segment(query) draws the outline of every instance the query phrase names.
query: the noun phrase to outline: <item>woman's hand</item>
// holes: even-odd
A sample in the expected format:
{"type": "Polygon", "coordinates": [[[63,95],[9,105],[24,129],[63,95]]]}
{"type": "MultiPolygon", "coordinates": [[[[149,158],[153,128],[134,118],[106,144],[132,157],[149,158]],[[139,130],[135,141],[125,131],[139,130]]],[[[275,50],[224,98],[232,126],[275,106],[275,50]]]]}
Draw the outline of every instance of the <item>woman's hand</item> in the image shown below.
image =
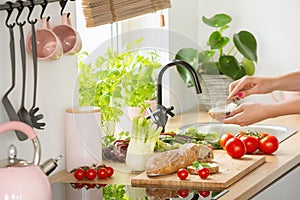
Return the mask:
{"type": "Polygon", "coordinates": [[[240,105],[229,114],[226,119],[221,120],[223,123],[228,124],[236,124],[242,126],[246,126],[266,119],[272,117],[272,108],[271,110],[272,105],[271,104],[251,103],[244,103],[240,105]]]}
{"type": "Polygon", "coordinates": [[[239,98],[243,98],[252,94],[262,94],[269,93],[273,91],[272,86],[274,78],[264,77],[263,77],[243,76],[245,77],[231,83],[229,87],[229,91],[230,93],[228,97],[227,96],[227,100],[230,100],[237,97],[239,98]]]}

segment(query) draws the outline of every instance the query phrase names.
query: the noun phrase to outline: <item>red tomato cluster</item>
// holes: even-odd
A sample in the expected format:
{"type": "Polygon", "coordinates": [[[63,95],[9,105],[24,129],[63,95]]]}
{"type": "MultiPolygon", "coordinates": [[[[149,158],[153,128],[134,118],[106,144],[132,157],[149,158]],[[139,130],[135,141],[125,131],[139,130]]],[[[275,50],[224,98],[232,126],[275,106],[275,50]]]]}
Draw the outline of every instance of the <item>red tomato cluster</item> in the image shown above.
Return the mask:
{"type": "Polygon", "coordinates": [[[99,188],[104,187],[107,185],[105,184],[86,183],[71,183],[71,186],[75,189],[80,189],[84,188],[88,190],[89,189],[95,188],[96,189],[101,189],[99,188]]]}
{"type": "MultiPolygon", "coordinates": [[[[177,175],[180,180],[183,180],[187,179],[187,178],[189,174],[187,169],[183,168],[182,168],[177,171],[177,175]]],[[[209,175],[210,173],[208,169],[209,168],[203,167],[198,170],[198,174],[201,179],[206,179],[209,175]]]]}
{"type": "MultiPolygon", "coordinates": [[[[188,197],[189,193],[189,191],[187,190],[178,190],[177,193],[178,193],[178,197],[183,198],[184,198],[188,197]]],[[[211,192],[209,191],[205,191],[199,190],[198,193],[201,197],[205,198],[209,196],[211,192]]]]}
{"type": "Polygon", "coordinates": [[[97,166],[87,167],[89,166],[80,167],[71,171],[72,172],[74,172],[74,177],[78,180],[82,180],[86,178],[89,180],[94,180],[98,175],[98,178],[103,179],[110,177],[114,174],[114,170],[112,167],[103,165],[99,165],[97,166]]]}
{"type": "Polygon", "coordinates": [[[220,144],[232,158],[240,158],[245,154],[251,154],[257,151],[258,150],[264,153],[265,154],[271,154],[275,152],[278,148],[279,147],[279,143],[278,139],[274,136],[266,133],[264,132],[252,134],[250,133],[240,132],[240,133],[236,135],[236,136],[230,133],[226,133],[221,136],[220,140],[220,144]]]}

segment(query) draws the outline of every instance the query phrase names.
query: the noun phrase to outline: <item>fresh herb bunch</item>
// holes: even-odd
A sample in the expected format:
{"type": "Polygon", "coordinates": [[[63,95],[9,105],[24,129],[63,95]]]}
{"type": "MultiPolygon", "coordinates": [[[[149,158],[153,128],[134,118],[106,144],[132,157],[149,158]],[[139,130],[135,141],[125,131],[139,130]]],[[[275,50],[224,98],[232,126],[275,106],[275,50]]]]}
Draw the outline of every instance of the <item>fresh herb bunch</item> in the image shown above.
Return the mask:
{"type": "MultiPolygon", "coordinates": [[[[236,80],[246,75],[253,75],[255,71],[255,64],[257,61],[257,43],[253,34],[248,31],[244,30],[234,34],[232,38],[233,43],[230,49],[226,48],[230,43],[231,39],[223,34],[229,27],[229,23],[233,20],[228,14],[217,14],[210,18],[202,17],[203,23],[216,29],[210,35],[207,44],[210,49],[199,51],[193,48],[181,48],[175,56],[175,59],[186,61],[193,66],[196,71],[206,74],[223,74],[235,80],[236,80]],[[241,61],[238,61],[240,57],[241,61]]],[[[189,86],[193,86],[193,82],[188,71],[178,65],[177,69],[180,75],[189,86]]]]}
{"type": "MultiPolygon", "coordinates": [[[[127,106],[134,107],[138,106],[142,108],[141,111],[142,113],[149,105],[144,101],[150,100],[154,100],[156,97],[156,70],[160,68],[161,64],[158,61],[159,56],[156,51],[145,51],[145,52],[140,49],[128,51],[122,54],[126,60],[127,65],[126,69],[126,73],[122,76],[121,85],[124,99],[127,106]]],[[[141,40],[137,40],[137,41],[128,45],[126,49],[133,49],[132,46],[137,44],[141,42],[141,40]]]]}
{"type": "Polygon", "coordinates": [[[78,69],[79,69],[78,81],[79,93],[79,104],[82,106],[91,106],[91,105],[100,107],[101,111],[101,115],[102,125],[109,121],[117,122],[123,114],[121,107],[121,89],[119,85],[120,80],[124,72],[121,68],[113,67],[112,65],[112,61],[116,55],[109,48],[104,56],[100,55],[95,62],[95,65],[90,64],[86,65],[83,61],[86,56],[88,56],[88,53],[82,53],[79,59],[78,69]]]}
{"type": "Polygon", "coordinates": [[[125,185],[113,184],[108,184],[110,185],[106,185],[103,189],[103,200],[127,200],[126,194],[125,185]]]}
{"type": "Polygon", "coordinates": [[[122,53],[118,53],[109,48],[104,55],[99,55],[94,63],[85,64],[83,61],[89,55],[86,51],[79,56],[79,62],[78,66],[79,72],[78,78],[79,94],[79,101],[80,105],[84,106],[86,105],[91,106],[91,105],[100,107],[101,113],[102,125],[109,121],[118,122],[123,113],[123,106],[140,106],[145,110],[149,105],[144,101],[154,99],[156,90],[155,83],[155,70],[161,67],[161,65],[158,61],[158,54],[154,51],[144,52],[138,49],[136,50],[132,50],[133,46],[139,44],[143,40],[142,38],[131,43],[126,46],[126,51],[122,53]]]}

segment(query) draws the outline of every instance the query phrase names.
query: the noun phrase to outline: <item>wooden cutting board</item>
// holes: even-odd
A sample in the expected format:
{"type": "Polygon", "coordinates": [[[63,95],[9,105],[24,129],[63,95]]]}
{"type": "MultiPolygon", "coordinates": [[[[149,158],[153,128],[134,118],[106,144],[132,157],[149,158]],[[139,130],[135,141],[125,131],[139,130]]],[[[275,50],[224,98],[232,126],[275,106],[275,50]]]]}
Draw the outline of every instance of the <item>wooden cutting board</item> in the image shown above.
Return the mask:
{"type": "Polygon", "coordinates": [[[178,178],[176,173],[168,175],[162,176],[152,177],[148,177],[145,172],[131,179],[131,184],[134,186],[154,186],[163,187],[167,186],[176,187],[190,187],[194,188],[199,187],[214,189],[224,189],[228,187],[253,170],[262,164],[266,161],[265,155],[245,155],[239,159],[232,159],[225,151],[221,150],[214,150],[214,156],[215,156],[214,160],[219,166],[219,173],[212,174],[206,179],[202,179],[197,175],[191,175],[185,180],[181,180],[178,178]]]}

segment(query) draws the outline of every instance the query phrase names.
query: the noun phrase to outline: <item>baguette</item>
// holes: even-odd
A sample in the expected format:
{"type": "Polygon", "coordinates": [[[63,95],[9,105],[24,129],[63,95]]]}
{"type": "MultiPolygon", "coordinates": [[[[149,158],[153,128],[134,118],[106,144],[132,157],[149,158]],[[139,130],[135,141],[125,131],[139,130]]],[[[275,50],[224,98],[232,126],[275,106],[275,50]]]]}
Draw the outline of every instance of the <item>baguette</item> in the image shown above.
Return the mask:
{"type": "Polygon", "coordinates": [[[146,174],[149,176],[157,176],[170,174],[176,172],[181,168],[186,168],[191,165],[195,161],[212,161],[213,157],[213,150],[209,147],[205,145],[191,143],[187,143],[183,145],[178,149],[172,150],[159,153],[153,155],[147,160],[145,168],[146,174]]]}

